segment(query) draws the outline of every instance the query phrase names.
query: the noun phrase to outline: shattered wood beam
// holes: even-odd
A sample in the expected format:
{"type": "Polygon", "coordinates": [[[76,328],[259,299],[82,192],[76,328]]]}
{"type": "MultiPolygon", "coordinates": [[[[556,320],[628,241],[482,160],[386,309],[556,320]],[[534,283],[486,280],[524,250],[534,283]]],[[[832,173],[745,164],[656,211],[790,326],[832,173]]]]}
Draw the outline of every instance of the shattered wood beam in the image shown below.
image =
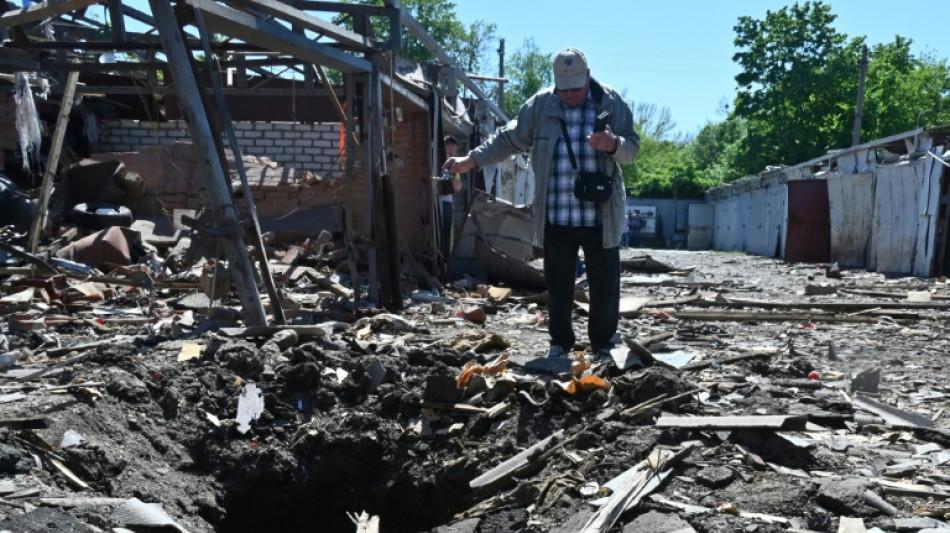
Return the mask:
{"type": "Polygon", "coordinates": [[[212,211],[222,225],[225,233],[220,242],[227,256],[232,273],[232,278],[237,288],[245,321],[250,325],[266,325],[266,316],[254,276],[254,269],[248,254],[237,214],[207,118],[207,113],[200,97],[198,85],[191,67],[190,56],[184,45],[183,36],[172,6],[165,0],[149,0],[159,33],[163,41],[170,68],[179,91],[180,104],[186,119],[195,149],[199,170],[206,180],[212,211]]]}
{"type": "Polygon", "coordinates": [[[777,321],[788,322],[808,321],[814,322],[863,323],[876,323],[879,319],[871,317],[843,316],[812,313],[772,313],[733,311],[669,311],[669,315],[678,319],[685,320],[720,321],[753,322],[777,321]]]}
{"type": "Polygon", "coordinates": [[[72,107],[79,76],[79,71],[71,71],[68,75],[66,86],[61,102],[58,116],[47,159],[36,213],[30,231],[28,249],[30,253],[35,253],[38,247],[39,237],[45,226],[48,207],[54,179],[58,165],[69,117],[72,107]]]}
{"type": "MultiPolygon", "coordinates": [[[[87,86],[78,88],[77,93],[95,95],[99,94],[126,95],[141,95],[146,94],[157,95],[176,94],[175,87],[123,87],[87,86]]],[[[305,93],[303,90],[270,88],[252,89],[241,89],[227,88],[223,90],[225,95],[234,96],[328,96],[323,89],[314,89],[305,93]]],[[[211,88],[204,89],[205,94],[211,94],[211,88]]]]}
{"type": "Polygon", "coordinates": [[[623,481],[613,492],[603,505],[595,512],[580,531],[580,533],[605,533],[611,529],[624,512],[636,506],[642,498],[657,488],[671,472],[671,466],[689,452],[689,448],[676,452],[670,450],[655,448],[649,456],[633,467],[619,476],[623,481]]]}
{"type": "Polygon", "coordinates": [[[875,414],[884,419],[886,423],[897,426],[914,426],[926,428],[931,428],[935,425],[933,420],[918,414],[905,411],[863,395],[859,394],[853,397],[852,402],[855,406],[875,414]]]}
{"type": "Polygon", "coordinates": [[[725,298],[721,300],[698,300],[692,305],[707,307],[720,307],[733,308],[756,307],[766,309],[790,309],[807,310],[814,309],[828,311],[852,312],[873,309],[903,309],[946,310],[950,309],[950,303],[944,302],[914,302],[904,301],[900,302],[886,301],[864,302],[778,302],[762,300],[748,299],[725,298]]]}
{"type": "Polygon", "coordinates": [[[349,4],[338,2],[303,0],[298,2],[298,8],[303,10],[312,11],[319,11],[334,12],[372,16],[398,17],[396,10],[390,7],[377,6],[373,5],[349,4]]]}
{"type": "MultiPolygon", "coordinates": [[[[223,93],[220,78],[220,69],[216,64],[216,58],[210,49],[210,40],[200,11],[196,9],[194,15],[200,38],[204,47],[206,60],[208,64],[213,93],[218,112],[234,157],[234,165],[237,169],[239,174],[246,206],[251,219],[252,243],[255,249],[263,283],[270,299],[272,313],[277,324],[285,324],[285,319],[282,307],[283,298],[275,283],[268,264],[266,250],[261,234],[261,230],[255,202],[244,165],[241,148],[234,131],[233,124],[228,106],[223,93]]],[[[216,136],[220,136],[220,132],[216,132],[216,136]]]]}
{"type": "Polygon", "coordinates": [[[382,113],[375,106],[377,92],[373,89],[380,78],[368,74],[362,77],[362,105],[361,114],[365,131],[362,145],[364,181],[365,185],[364,193],[365,197],[364,212],[369,222],[368,227],[371,238],[371,244],[367,250],[369,277],[369,298],[376,303],[380,303],[380,275],[379,254],[380,244],[377,240],[377,225],[381,223],[376,211],[377,197],[380,193],[377,176],[378,167],[377,162],[377,153],[374,148],[376,134],[375,127],[378,123],[372,120],[373,113],[382,113]]]}
{"type": "Polygon", "coordinates": [[[334,39],[346,47],[361,52],[369,51],[372,47],[372,43],[364,36],[321,19],[310,15],[299,9],[290,6],[284,3],[273,0],[227,0],[228,3],[237,5],[276,17],[309,30],[334,39]]]}
{"type": "Polygon", "coordinates": [[[2,47],[0,50],[0,70],[11,73],[12,74],[19,71],[35,71],[40,70],[40,62],[35,59],[32,54],[16,48],[8,47],[2,47]]]}
{"type": "Polygon", "coordinates": [[[146,13],[129,6],[123,1],[121,7],[123,14],[135,20],[143,23],[149,26],[154,26],[154,18],[146,13]]]}
{"type": "Polygon", "coordinates": [[[367,60],[354,56],[336,48],[310,40],[275,22],[264,21],[251,15],[227,8],[210,0],[184,0],[186,4],[201,10],[209,29],[252,44],[298,58],[307,63],[320,64],[348,73],[370,71],[372,67],[367,60]]]}
{"type": "Polygon", "coordinates": [[[480,99],[485,101],[490,109],[505,123],[509,120],[505,113],[469,78],[461,70],[457,68],[454,62],[442,48],[428,33],[425,29],[401,4],[400,0],[385,0],[386,3],[399,9],[402,22],[435,57],[444,64],[459,70],[462,83],[480,99]]]}
{"type": "Polygon", "coordinates": [[[564,431],[560,430],[555,433],[533,445],[472,480],[469,484],[470,488],[487,490],[509,478],[527,465],[535,461],[549,449],[556,445],[563,439],[564,431]]]}
{"type": "Polygon", "coordinates": [[[112,32],[113,41],[118,42],[122,42],[126,40],[126,31],[122,7],[122,0],[108,0],[110,19],[110,28],[112,32]]]}
{"type": "Polygon", "coordinates": [[[770,357],[779,353],[779,350],[775,349],[771,350],[760,350],[716,360],[706,360],[688,364],[679,369],[681,372],[701,370],[712,366],[715,364],[729,364],[741,361],[765,357],[770,357]]]}
{"type": "Polygon", "coordinates": [[[100,2],[98,0],[51,0],[47,2],[34,4],[27,8],[8,11],[0,17],[0,26],[13,27],[33,22],[37,22],[66,13],[82,9],[92,4],[100,2]]]}
{"type": "Polygon", "coordinates": [[[749,429],[764,429],[778,431],[800,431],[805,430],[807,422],[807,416],[709,416],[687,417],[661,416],[654,425],[659,428],[710,429],[716,430],[749,429]]]}
{"type": "Polygon", "coordinates": [[[6,418],[0,419],[0,427],[18,430],[37,429],[43,429],[51,426],[51,419],[47,417],[23,417],[19,418],[6,418]]]}

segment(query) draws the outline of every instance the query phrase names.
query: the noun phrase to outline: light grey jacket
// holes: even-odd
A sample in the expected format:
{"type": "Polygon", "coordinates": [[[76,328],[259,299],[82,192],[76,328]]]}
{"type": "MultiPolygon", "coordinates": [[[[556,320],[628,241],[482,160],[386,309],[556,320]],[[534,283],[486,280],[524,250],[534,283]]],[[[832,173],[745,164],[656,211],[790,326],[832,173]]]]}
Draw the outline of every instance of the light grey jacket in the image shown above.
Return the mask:
{"type": "MultiPolygon", "coordinates": [[[[536,191],[533,205],[534,227],[534,246],[542,246],[546,218],[546,202],[551,166],[557,141],[562,136],[560,120],[564,118],[562,108],[557,95],[552,87],[541,91],[530,98],[520,109],[517,118],[509,122],[472,151],[471,155],[479,167],[499,162],[514,154],[530,150],[531,163],[536,182],[536,191]]],[[[591,78],[590,89],[598,114],[605,110],[611,113],[609,125],[618,140],[617,150],[605,157],[605,172],[616,176],[613,194],[601,207],[603,226],[603,246],[607,248],[618,247],[625,224],[625,195],[620,164],[632,162],[638,154],[640,147],[640,139],[634,128],[632,111],[615,90],[591,78]]]]}

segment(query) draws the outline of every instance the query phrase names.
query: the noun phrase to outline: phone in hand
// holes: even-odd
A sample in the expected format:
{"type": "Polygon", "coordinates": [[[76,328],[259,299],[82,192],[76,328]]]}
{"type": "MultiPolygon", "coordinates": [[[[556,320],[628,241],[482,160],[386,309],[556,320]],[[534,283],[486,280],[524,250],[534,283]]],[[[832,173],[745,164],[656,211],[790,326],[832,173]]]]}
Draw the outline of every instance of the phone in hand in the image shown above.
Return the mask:
{"type": "Polygon", "coordinates": [[[594,128],[594,131],[597,132],[604,131],[610,119],[611,115],[608,111],[604,111],[596,117],[594,128]]]}

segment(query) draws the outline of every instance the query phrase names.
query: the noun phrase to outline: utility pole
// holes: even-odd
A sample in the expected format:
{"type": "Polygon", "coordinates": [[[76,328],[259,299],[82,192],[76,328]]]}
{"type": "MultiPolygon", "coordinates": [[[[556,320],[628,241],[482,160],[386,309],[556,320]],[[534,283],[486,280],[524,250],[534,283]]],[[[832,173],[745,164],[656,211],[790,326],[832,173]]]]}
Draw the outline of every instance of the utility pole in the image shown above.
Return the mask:
{"type": "Polygon", "coordinates": [[[868,63],[868,52],[867,45],[863,45],[862,58],[859,64],[860,70],[860,74],[855,115],[854,126],[852,137],[852,146],[857,146],[860,142],[861,128],[863,113],[865,90],[865,85],[868,63]]]}
{"type": "MultiPolygon", "coordinates": [[[[498,50],[499,58],[499,68],[498,77],[502,80],[505,76],[504,58],[505,48],[505,39],[501,38],[498,50]]],[[[504,97],[505,81],[499,81],[498,88],[497,105],[500,109],[504,109],[504,97]]]]}

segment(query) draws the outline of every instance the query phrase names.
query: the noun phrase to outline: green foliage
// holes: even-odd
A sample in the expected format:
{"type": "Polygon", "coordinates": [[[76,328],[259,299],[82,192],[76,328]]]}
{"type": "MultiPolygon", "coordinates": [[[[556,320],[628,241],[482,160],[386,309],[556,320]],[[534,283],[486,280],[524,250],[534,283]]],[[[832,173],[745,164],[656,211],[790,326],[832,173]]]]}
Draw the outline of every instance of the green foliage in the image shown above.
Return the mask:
{"type": "MultiPolygon", "coordinates": [[[[496,24],[478,20],[467,27],[458,20],[455,11],[455,3],[449,0],[403,0],[402,5],[452,59],[454,63],[469,72],[479,72],[492,43],[496,40],[495,34],[496,24]]],[[[408,31],[403,31],[401,55],[421,63],[435,62],[437,60],[421,41],[408,31]]],[[[369,21],[377,41],[388,41],[390,37],[389,19],[384,17],[372,17],[369,21]]],[[[334,18],[334,23],[353,29],[354,25],[352,16],[342,14],[334,18]]],[[[384,5],[382,0],[348,0],[348,3],[380,6],[384,5]]]]}
{"type": "Polygon", "coordinates": [[[849,138],[847,126],[850,122],[845,95],[854,95],[856,84],[854,46],[844,46],[846,36],[835,31],[832,24],[836,17],[828,6],[820,2],[806,2],[766,13],[764,21],[742,16],[734,28],[737,34],[734,44],[741,50],[732,57],[743,70],[736,78],[739,88],[736,98],[734,116],[747,120],[747,134],[738,149],[738,164],[742,173],[751,174],[761,171],[766,165],[783,163],[792,164],[813,158],[840,144],[843,138],[849,138]]]}
{"type": "MultiPolygon", "coordinates": [[[[727,182],[732,175],[719,172],[730,167],[741,176],[758,173],[768,165],[800,163],[822,155],[831,149],[851,146],[864,37],[849,40],[833,28],[835,17],[829,6],[820,2],[807,2],[767,13],[763,21],[741,16],[735,28],[737,35],[735,43],[740,50],[733,58],[743,70],[736,78],[739,87],[732,118],[744,119],[745,132],[735,145],[728,146],[715,166],[709,166],[708,158],[699,164],[702,171],[721,175],[727,182]]],[[[911,40],[897,36],[892,43],[872,47],[870,52],[860,141],[865,142],[913,129],[919,125],[950,122],[950,72],[946,61],[929,56],[915,57],[910,51],[911,40]]]]}
{"type": "Polygon", "coordinates": [[[709,183],[718,184],[734,181],[746,176],[739,170],[738,156],[741,144],[745,139],[747,132],[746,122],[740,118],[729,118],[721,122],[716,123],[708,122],[690,143],[688,149],[693,160],[697,167],[700,178],[709,183]]]}
{"type": "Polygon", "coordinates": [[[658,108],[656,104],[643,102],[637,103],[631,101],[627,104],[631,107],[633,113],[635,129],[642,135],[657,139],[667,139],[672,133],[676,125],[672,118],[670,111],[668,107],[658,108]]]}
{"type": "Polygon", "coordinates": [[[911,40],[896,36],[892,43],[874,46],[869,53],[869,64],[864,115],[862,126],[862,140],[867,141],[911,130],[919,125],[950,123],[950,71],[946,60],[939,61],[931,56],[916,57],[910,52],[911,40]]]}
{"type": "Polygon", "coordinates": [[[505,89],[504,110],[507,116],[512,117],[516,116],[521,105],[529,98],[540,90],[553,84],[553,54],[546,54],[542,53],[533,38],[527,38],[520,49],[506,60],[506,71],[510,80],[505,89]]]}
{"type": "Polygon", "coordinates": [[[648,135],[642,135],[640,155],[630,164],[623,165],[625,186],[632,188],[634,196],[644,198],[702,198],[707,189],[718,184],[708,180],[699,174],[694,161],[686,145],[675,141],[658,139],[648,135]]]}

